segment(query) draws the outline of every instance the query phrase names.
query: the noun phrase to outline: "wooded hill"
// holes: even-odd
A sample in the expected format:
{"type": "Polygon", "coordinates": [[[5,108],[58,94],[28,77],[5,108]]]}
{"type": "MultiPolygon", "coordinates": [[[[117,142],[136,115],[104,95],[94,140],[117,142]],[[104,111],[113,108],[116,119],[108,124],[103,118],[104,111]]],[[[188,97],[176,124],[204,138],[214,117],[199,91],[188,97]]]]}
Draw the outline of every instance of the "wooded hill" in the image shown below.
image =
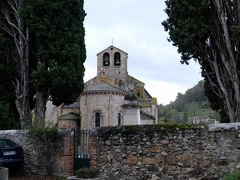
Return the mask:
{"type": "Polygon", "coordinates": [[[187,90],[185,94],[179,93],[178,93],[175,101],[167,105],[159,105],[159,109],[158,113],[159,117],[159,121],[169,122],[184,123],[192,123],[192,119],[194,116],[207,118],[207,117],[219,120],[219,116],[216,112],[211,109],[209,102],[204,92],[204,81],[199,81],[197,85],[196,85],[192,88],[187,90]]]}

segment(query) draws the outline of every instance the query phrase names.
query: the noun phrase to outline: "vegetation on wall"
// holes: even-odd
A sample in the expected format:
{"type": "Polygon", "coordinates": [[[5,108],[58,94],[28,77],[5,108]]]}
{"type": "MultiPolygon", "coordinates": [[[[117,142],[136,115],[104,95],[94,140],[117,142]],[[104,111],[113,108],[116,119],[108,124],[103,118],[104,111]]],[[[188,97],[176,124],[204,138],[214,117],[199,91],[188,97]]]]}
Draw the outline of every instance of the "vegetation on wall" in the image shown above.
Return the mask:
{"type": "Polygon", "coordinates": [[[35,141],[38,146],[38,153],[39,151],[38,158],[40,166],[44,168],[43,170],[43,174],[51,174],[53,170],[51,164],[55,161],[56,161],[55,157],[51,156],[54,154],[56,156],[58,155],[59,151],[57,147],[57,144],[61,137],[58,132],[56,127],[52,127],[42,128],[36,125],[37,126],[32,127],[29,132],[30,136],[31,136],[37,141],[35,141]]]}
{"type": "Polygon", "coordinates": [[[106,127],[102,127],[98,129],[97,130],[97,134],[104,139],[105,139],[112,135],[117,134],[122,134],[126,135],[137,134],[144,135],[148,134],[152,134],[152,132],[157,132],[166,133],[167,131],[172,132],[174,132],[180,130],[197,130],[201,128],[200,126],[188,124],[165,123],[163,124],[145,125],[134,125],[122,126],[106,127]]]}
{"type": "Polygon", "coordinates": [[[223,180],[236,180],[240,179],[240,171],[235,171],[231,173],[232,174],[227,175],[220,179],[223,180]]]}

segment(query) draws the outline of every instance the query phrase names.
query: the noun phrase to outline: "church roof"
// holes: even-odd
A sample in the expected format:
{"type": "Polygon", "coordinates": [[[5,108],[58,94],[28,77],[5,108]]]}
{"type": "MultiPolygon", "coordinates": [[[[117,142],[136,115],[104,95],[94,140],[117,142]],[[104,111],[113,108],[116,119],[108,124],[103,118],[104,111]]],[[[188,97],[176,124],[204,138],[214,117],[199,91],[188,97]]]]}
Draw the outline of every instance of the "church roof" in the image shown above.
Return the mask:
{"type": "Polygon", "coordinates": [[[107,50],[111,48],[117,49],[117,50],[122,52],[126,54],[129,54],[124,51],[112,45],[108,47],[97,54],[98,55],[107,50]]]}
{"type": "Polygon", "coordinates": [[[141,120],[147,119],[154,120],[156,119],[151,115],[141,110],[140,112],[140,116],[141,120]]]}
{"type": "Polygon", "coordinates": [[[74,102],[74,103],[67,105],[62,106],[65,108],[70,108],[68,109],[75,108],[79,108],[80,106],[80,102],[78,101],[74,102]]]}
{"type": "Polygon", "coordinates": [[[58,119],[61,120],[79,120],[80,118],[79,114],[77,114],[72,112],[67,114],[66,114],[59,117],[58,119]]]}
{"type": "Polygon", "coordinates": [[[141,108],[141,106],[139,104],[132,102],[124,104],[120,107],[127,108],[133,108],[133,109],[137,108],[141,108]]]}
{"type": "Polygon", "coordinates": [[[145,84],[143,82],[132,76],[128,75],[128,81],[132,81],[138,83],[139,85],[143,85],[144,87],[145,84]]]}
{"type": "Polygon", "coordinates": [[[87,86],[84,90],[84,92],[88,92],[90,91],[94,92],[101,91],[109,91],[120,92],[124,92],[124,91],[118,88],[106,83],[102,82],[99,82],[95,84],[91,84],[87,86]]]}

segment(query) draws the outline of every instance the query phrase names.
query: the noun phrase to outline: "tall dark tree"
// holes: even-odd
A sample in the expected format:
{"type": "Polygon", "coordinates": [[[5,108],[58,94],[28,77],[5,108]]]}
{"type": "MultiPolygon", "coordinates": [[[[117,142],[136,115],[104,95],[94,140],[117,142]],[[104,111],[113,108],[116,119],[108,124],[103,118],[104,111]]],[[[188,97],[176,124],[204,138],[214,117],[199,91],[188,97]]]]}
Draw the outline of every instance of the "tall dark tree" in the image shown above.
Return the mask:
{"type": "Polygon", "coordinates": [[[0,83],[0,129],[20,128],[20,123],[18,117],[18,115],[15,104],[15,93],[14,86],[12,82],[15,80],[16,74],[17,73],[15,64],[13,60],[15,56],[14,46],[11,40],[8,35],[0,30],[0,83]]]}
{"type": "Polygon", "coordinates": [[[30,47],[31,60],[36,62],[36,68],[32,73],[32,77],[36,93],[35,100],[36,100],[35,109],[34,108],[36,118],[39,122],[40,126],[44,126],[44,121],[46,105],[46,102],[49,96],[55,105],[59,105],[62,103],[69,104],[76,100],[83,88],[83,78],[85,70],[83,64],[86,58],[86,54],[84,38],[85,34],[83,23],[85,16],[85,12],[83,9],[83,0],[73,0],[69,1],[65,0],[37,0],[39,1],[32,0],[24,1],[24,4],[22,14],[23,14],[29,31],[31,40],[30,47]]]}
{"type": "Polygon", "coordinates": [[[17,71],[15,79],[13,82],[15,87],[16,99],[15,98],[16,107],[18,111],[20,117],[21,127],[24,129],[29,127],[31,117],[29,103],[29,39],[28,32],[23,19],[20,14],[20,9],[24,0],[2,0],[0,3],[0,29],[8,34],[9,38],[12,40],[13,44],[12,46],[14,50],[14,60],[16,64],[16,71],[17,71]]]}
{"type": "Polygon", "coordinates": [[[83,9],[83,0],[53,0],[49,1],[45,0],[4,0],[0,2],[0,29],[9,35],[9,39],[11,39],[14,58],[13,61],[16,68],[16,75],[14,79],[14,87],[16,94],[16,105],[20,118],[22,129],[28,128],[31,124],[31,101],[33,95],[35,95],[35,103],[34,108],[35,116],[41,126],[44,127],[44,118],[47,98],[50,97],[56,106],[62,103],[69,104],[75,100],[83,89],[83,84],[84,68],[83,64],[86,58],[86,54],[84,38],[85,35],[83,23],[85,17],[85,13],[83,9]],[[35,93],[32,93],[31,88],[34,84],[35,89],[35,93]]]}
{"type": "Polygon", "coordinates": [[[173,45],[178,47],[178,52],[181,53],[181,62],[188,64],[190,59],[194,59],[198,61],[202,68],[202,74],[206,81],[207,94],[211,103],[218,102],[219,105],[213,104],[214,110],[219,110],[227,116],[228,121],[233,122],[238,122],[240,114],[240,99],[239,64],[239,58],[240,18],[240,2],[237,0],[201,0],[197,1],[187,0],[165,0],[167,6],[166,11],[168,19],[163,22],[166,31],[168,31],[170,36],[169,41],[172,41],[173,45]]]}

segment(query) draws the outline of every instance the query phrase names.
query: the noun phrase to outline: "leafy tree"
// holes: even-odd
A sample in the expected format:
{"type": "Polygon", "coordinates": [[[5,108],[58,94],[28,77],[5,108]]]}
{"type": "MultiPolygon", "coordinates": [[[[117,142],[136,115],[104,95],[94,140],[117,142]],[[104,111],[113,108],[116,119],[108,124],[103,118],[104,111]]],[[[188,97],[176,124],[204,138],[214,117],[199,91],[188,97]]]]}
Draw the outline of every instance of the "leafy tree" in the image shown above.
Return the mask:
{"type": "Polygon", "coordinates": [[[178,47],[178,52],[181,53],[181,62],[188,64],[190,59],[194,59],[198,61],[202,68],[202,75],[205,79],[207,96],[208,96],[213,108],[216,110],[220,110],[221,114],[225,114],[230,122],[235,122],[239,121],[240,111],[239,70],[239,55],[240,21],[240,2],[236,0],[202,0],[198,1],[186,0],[167,0],[166,3],[167,7],[165,11],[169,17],[162,24],[169,33],[169,39],[173,44],[173,45],[178,47]]]}
{"type": "Polygon", "coordinates": [[[185,110],[183,117],[183,122],[187,123],[188,121],[188,116],[186,111],[185,110]]]}
{"type": "Polygon", "coordinates": [[[175,120],[176,123],[178,119],[178,123],[179,121],[179,116],[180,118],[183,123],[185,123],[189,122],[192,117],[197,116],[207,117],[217,119],[219,119],[219,114],[213,111],[210,106],[207,98],[204,93],[204,81],[199,81],[199,83],[192,88],[188,89],[185,94],[179,93],[178,92],[177,97],[175,101],[167,105],[159,105],[158,108],[158,113],[159,120],[166,120],[164,121],[171,120],[175,120]]]}
{"type": "MultiPolygon", "coordinates": [[[[29,87],[29,39],[28,32],[24,23],[23,19],[20,14],[20,9],[22,5],[23,0],[4,0],[0,2],[0,27],[1,31],[3,31],[8,34],[9,38],[12,42],[10,47],[14,51],[10,52],[7,49],[5,53],[7,57],[11,56],[15,63],[16,70],[16,74],[15,78],[13,82],[16,95],[15,101],[18,112],[20,117],[21,127],[24,129],[28,127],[30,123],[29,87]],[[11,55],[6,53],[11,53],[11,55]]],[[[6,81],[12,80],[11,78],[6,81]]]]}
{"type": "Polygon", "coordinates": [[[0,129],[5,129],[18,128],[20,127],[20,123],[18,119],[18,115],[14,101],[15,101],[14,88],[13,84],[11,83],[14,79],[16,75],[16,67],[14,63],[13,64],[14,51],[12,48],[12,42],[8,37],[8,36],[0,31],[0,60],[1,58],[0,65],[0,129]]]}
{"type": "Polygon", "coordinates": [[[85,31],[83,25],[85,15],[85,11],[83,9],[83,0],[73,0],[69,1],[63,0],[37,0],[39,1],[32,0],[24,1],[22,13],[26,21],[27,26],[29,29],[32,44],[30,44],[30,51],[32,54],[32,60],[37,62],[37,68],[32,72],[32,76],[36,93],[35,116],[43,127],[46,103],[49,96],[53,102],[53,104],[58,106],[62,103],[69,104],[76,100],[83,88],[83,78],[85,70],[83,64],[86,58],[85,42],[84,41],[85,31]]]}
{"type": "MultiPolygon", "coordinates": [[[[62,103],[70,104],[75,100],[83,89],[83,82],[84,68],[83,64],[86,58],[86,53],[84,39],[85,33],[83,25],[85,14],[83,7],[83,0],[74,0],[70,1],[62,0],[41,0],[37,1],[33,0],[5,0],[0,2],[0,30],[6,33],[11,41],[12,57],[12,61],[16,67],[14,75],[14,89],[16,93],[16,106],[20,116],[21,128],[28,128],[31,124],[31,115],[30,111],[34,107],[35,116],[38,121],[40,126],[44,127],[44,118],[47,99],[50,97],[55,105],[59,105],[62,103]],[[35,103],[32,107],[32,98],[34,94],[35,99],[35,103]],[[34,92],[31,91],[34,85],[34,92]]],[[[10,55],[11,53],[6,48],[5,54],[10,55]]],[[[13,81],[6,78],[5,81],[13,81]]]]}

